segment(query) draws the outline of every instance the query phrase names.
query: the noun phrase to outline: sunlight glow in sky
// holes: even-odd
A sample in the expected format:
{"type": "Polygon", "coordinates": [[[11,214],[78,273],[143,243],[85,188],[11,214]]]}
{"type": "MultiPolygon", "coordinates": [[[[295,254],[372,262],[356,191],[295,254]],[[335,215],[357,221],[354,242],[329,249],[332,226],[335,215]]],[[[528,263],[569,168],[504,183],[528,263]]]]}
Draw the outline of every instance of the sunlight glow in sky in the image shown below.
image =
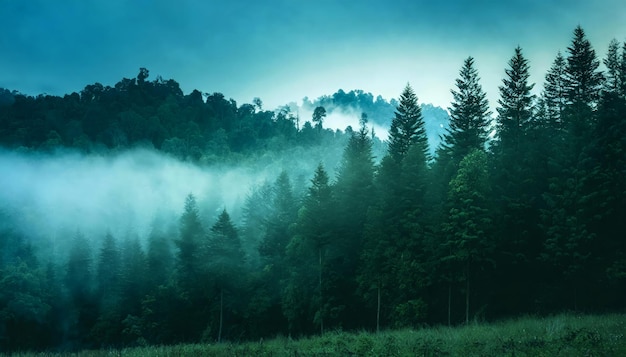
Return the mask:
{"type": "Polygon", "coordinates": [[[531,0],[496,1],[480,0],[447,1],[379,0],[352,2],[324,0],[308,3],[290,0],[209,2],[187,0],[58,2],[44,0],[22,1],[0,1],[0,18],[4,31],[0,39],[0,86],[32,95],[43,93],[58,95],[82,90],[86,85],[98,82],[111,86],[124,77],[135,77],[140,67],[149,68],[152,80],[158,75],[178,81],[186,94],[195,89],[209,93],[218,91],[242,104],[260,96],[268,110],[293,101],[334,93],[338,89],[362,89],[387,99],[397,98],[407,81],[412,84],[421,102],[430,103],[447,108],[452,98],[450,93],[464,58],[473,56],[494,113],[500,84],[508,61],[517,45],[521,46],[531,65],[532,79],[539,91],[545,74],[558,50],[565,52],[576,26],[582,25],[599,57],[604,57],[610,39],[626,40],[626,2],[622,0],[572,1],[563,2],[531,0]]]}

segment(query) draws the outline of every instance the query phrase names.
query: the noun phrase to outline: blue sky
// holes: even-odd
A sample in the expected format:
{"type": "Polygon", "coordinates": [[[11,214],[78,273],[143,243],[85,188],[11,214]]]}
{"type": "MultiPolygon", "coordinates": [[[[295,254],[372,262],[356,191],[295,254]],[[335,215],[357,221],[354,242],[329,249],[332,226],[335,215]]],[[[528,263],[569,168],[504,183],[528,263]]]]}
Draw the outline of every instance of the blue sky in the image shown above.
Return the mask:
{"type": "Polygon", "coordinates": [[[259,96],[269,109],[307,96],[313,98],[342,89],[362,89],[387,98],[397,97],[407,82],[412,84],[420,100],[447,108],[451,99],[450,93],[464,58],[473,55],[493,111],[507,62],[517,45],[521,46],[531,65],[532,78],[539,90],[545,74],[558,50],[565,51],[571,40],[573,29],[580,23],[599,56],[603,58],[610,39],[626,40],[626,0],[565,1],[514,0],[510,1],[418,1],[385,0],[339,1],[322,0],[212,1],[106,0],[98,1],[2,0],[0,4],[0,20],[3,30],[0,40],[0,86],[33,95],[41,93],[60,95],[81,89],[96,82],[111,86],[124,77],[135,77],[140,66],[148,68],[153,79],[156,75],[177,80],[186,94],[194,89],[210,93],[219,91],[243,104],[259,96]]]}

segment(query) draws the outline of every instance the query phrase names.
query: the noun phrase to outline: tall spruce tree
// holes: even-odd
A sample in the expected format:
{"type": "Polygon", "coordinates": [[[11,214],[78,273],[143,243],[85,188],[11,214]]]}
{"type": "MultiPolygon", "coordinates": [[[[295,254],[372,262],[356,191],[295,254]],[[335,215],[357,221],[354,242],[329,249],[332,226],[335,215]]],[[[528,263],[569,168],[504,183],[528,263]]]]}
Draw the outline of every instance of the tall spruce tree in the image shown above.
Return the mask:
{"type": "Polygon", "coordinates": [[[492,221],[489,212],[489,200],[490,192],[487,162],[487,156],[483,150],[474,149],[461,161],[459,169],[455,177],[450,181],[448,198],[450,206],[442,231],[446,235],[443,245],[450,254],[442,258],[449,264],[450,284],[462,281],[465,298],[465,322],[469,323],[472,282],[480,281],[480,274],[484,274],[493,262],[494,243],[489,229],[492,221]]]}
{"type": "Polygon", "coordinates": [[[489,107],[486,95],[479,83],[480,79],[474,65],[473,57],[467,57],[460,71],[460,75],[456,82],[457,89],[451,91],[454,99],[449,109],[450,115],[450,126],[443,138],[441,156],[446,155],[455,169],[461,160],[474,149],[484,150],[489,133],[489,129],[491,124],[489,107]]]}
{"type": "Polygon", "coordinates": [[[389,154],[398,162],[407,154],[411,145],[417,145],[427,158],[429,154],[427,138],[423,119],[420,106],[418,104],[418,99],[410,84],[407,84],[400,97],[400,100],[395,112],[395,117],[393,118],[389,132],[389,154]]]}
{"type": "Polygon", "coordinates": [[[568,49],[567,64],[565,68],[565,92],[567,101],[564,113],[564,144],[555,152],[550,164],[554,167],[548,191],[543,195],[547,207],[542,213],[542,219],[546,234],[542,255],[543,260],[552,266],[553,279],[558,290],[554,292],[559,298],[571,300],[574,309],[589,303],[592,298],[587,292],[590,283],[595,280],[593,269],[589,269],[590,265],[596,258],[591,252],[598,235],[589,228],[594,219],[592,209],[588,203],[598,194],[598,188],[591,184],[592,172],[595,165],[590,151],[597,121],[597,108],[604,76],[598,69],[600,63],[583,30],[579,25],[574,31],[572,42],[568,49]]]}
{"type": "Polygon", "coordinates": [[[334,239],[338,238],[333,235],[333,212],[332,187],[329,182],[329,176],[321,163],[316,170],[310,186],[299,211],[295,235],[289,245],[288,252],[291,258],[291,263],[300,266],[291,266],[291,274],[285,295],[286,303],[284,307],[292,328],[295,321],[306,315],[306,301],[297,301],[296,296],[307,296],[308,306],[315,308],[313,321],[319,328],[320,333],[324,334],[325,321],[333,307],[332,303],[325,293],[333,289],[325,279],[329,277],[326,270],[329,251],[336,246],[334,239]],[[314,278],[315,284],[311,284],[314,278]]]}
{"type": "Polygon", "coordinates": [[[550,126],[555,129],[561,129],[563,124],[563,118],[567,102],[566,85],[566,61],[560,51],[559,51],[553,63],[545,77],[544,89],[542,95],[546,108],[546,119],[550,126]]]}
{"type": "Polygon", "coordinates": [[[336,274],[340,291],[336,292],[337,299],[342,306],[346,306],[346,310],[338,318],[346,322],[343,327],[357,326],[363,320],[362,306],[354,301],[354,292],[356,285],[355,275],[363,243],[363,235],[369,209],[374,202],[373,186],[374,172],[374,165],[372,151],[372,141],[367,128],[367,117],[362,117],[360,130],[352,133],[343,153],[341,165],[338,171],[336,182],[333,187],[334,191],[333,199],[335,207],[337,225],[334,233],[338,238],[332,267],[336,274]]]}
{"type": "Polygon", "coordinates": [[[216,338],[217,342],[221,342],[224,324],[225,303],[224,296],[226,292],[231,294],[228,305],[229,311],[236,310],[236,299],[238,298],[235,293],[244,285],[242,277],[244,272],[245,264],[244,254],[238,232],[226,210],[224,209],[211,229],[207,240],[206,253],[207,260],[205,264],[209,276],[215,286],[218,297],[219,315],[217,334],[216,338]]]}
{"type": "Polygon", "coordinates": [[[186,197],[184,211],[180,219],[180,232],[179,239],[175,242],[178,249],[176,258],[177,283],[186,291],[190,291],[198,287],[200,270],[200,247],[205,233],[200,220],[199,212],[194,194],[190,194],[186,197]]]}
{"type": "MultiPolygon", "coordinates": [[[[528,60],[523,56],[521,48],[517,47],[508,67],[505,71],[506,75],[500,88],[500,93],[495,140],[491,146],[491,174],[495,214],[493,223],[497,238],[497,273],[498,283],[506,294],[510,294],[509,299],[515,299],[518,308],[528,309],[532,299],[529,295],[532,282],[530,272],[540,246],[542,236],[538,227],[539,221],[539,206],[543,185],[540,177],[543,172],[542,158],[543,154],[534,148],[544,143],[537,142],[539,129],[534,118],[534,96],[530,93],[534,85],[528,81],[530,75],[528,60]]],[[[506,297],[504,295],[493,308],[505,308],[499,302],[506,297]]]]}
{"type": "Polygon", "coordinates": [[[600,63],[596,56],[595,52],[585,34],[584,30],[579,25],[574,31],[574,37],[571,44],[568,48],[567,64],[565,68],[565,75],[566,95],[568,103],[567,109],[567,125],[575,145],[581,145],[585,140],[584,136],[590,133],[594,122],[593,114],[596,109],[599,100],[600,92],[603,81],[603,74],[598,70],[600,63]]]}
{"type": "Polygon", "coordinates": [[[622,86],[622,73],[620,53],[621,50],[619,41],[613,39],[610,43],[608,48],[607,55],[603,62],[607,70],[606,73],[606,79],[603,86],[603,92],[609,92],[620,93],[622,86]]]}
{"type": "Polygon", "coordinates": [[[417,97],[408,84],[402,94],[390,130],[390,143],[387,154],[382,160],[375,182],[375,203],[368,213],[368,220],[364,232],[364,241],[358,278],[360,290],[365,300],[376,304],[376,328],[389,323],[395,326],[405,326],[417,323],[424,314],[424,305],[417,293],[422,287],[422,242],[424,234],[424,195],[426,188],[429,154],[427,139],[420,107],[417,102],[417,97]],[[375,291],[376,299],[371,295],[375,291]]]}
{"type": "Polygon", "coordinates": [[[528,127],[532,118],[532,113],[534,101],[534,95],[530,94],[535,84],[528,83],[528,79],[530,75],[528,60],[522,55],[522,50],[519,46],[515,49],[515,53],[509,62],[509,68],[505,69],[506,76],[503,80],[503,85],[499,87],[500,92],[497,122],[497,129],[496,136],[499,141],[499,143],[515,151],[519,146],[528,127]]]}
{"type": "Polygon", "coordinates": [[[589,230],[596,237],[592,253],[596,258],[596,274],[606,277],[611,287],[598,290],[596,301],[602,306],[613,306],[626,296],[626,288],[622,288],[626,280],[625,268],[626,264],[626,246],[621,236],[626,229],[626,221],[620,217],[626,217],[626,98],[622,90],[626,67],[620,62],[625,59],[626,48],[614,40],[610,43],[607,56],[604,62],[607,68],[607,77],[600,100],[594,134],[588,150],[593,166],[589,171],[587,186],[593,189],[589,200],[584,202],[591,218],[588,224],[589,230]]]}

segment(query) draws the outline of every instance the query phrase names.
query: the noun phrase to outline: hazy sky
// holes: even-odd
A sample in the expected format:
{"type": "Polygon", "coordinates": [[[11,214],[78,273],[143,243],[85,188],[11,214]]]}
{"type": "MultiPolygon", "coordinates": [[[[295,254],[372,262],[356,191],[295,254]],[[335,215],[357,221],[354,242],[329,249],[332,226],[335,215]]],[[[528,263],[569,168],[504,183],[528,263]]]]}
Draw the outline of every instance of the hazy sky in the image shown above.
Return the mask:
{"type": "Polygon", "coordinates": [[[559,50],[564,51],[570,42],[573,30],[579,24],[584,28],[598,54],[603,57],[610,39],[626,40],[626,0],[498,0],[428,1],[410,0],[314,1],[280,0],[252,1],[132,0],[72,1],[28,0],[1,0],[0,21],[3,30],[0,40],[0,86],[30,94],[44,93],[59,95],[83,89],[85,85],[97,82],[112,86],[123,77],[136,77],[139,67],[149,68],[152,79],[157,75],[177,80],[186,94],[195,88],[208,93],[219,91],[241,103],[260,97],[269,109],[308,96],[313,98],[342,89],[362,89],[387,98],[397,97],[408,80],[413,85],[421,102],[428,102],[447,108],[451,99],[450,90],[465,57],[473,55],[493,108],[508,59],[519,44],[531,62],[533,80],[541,84],[546,70],[559,50]]]}

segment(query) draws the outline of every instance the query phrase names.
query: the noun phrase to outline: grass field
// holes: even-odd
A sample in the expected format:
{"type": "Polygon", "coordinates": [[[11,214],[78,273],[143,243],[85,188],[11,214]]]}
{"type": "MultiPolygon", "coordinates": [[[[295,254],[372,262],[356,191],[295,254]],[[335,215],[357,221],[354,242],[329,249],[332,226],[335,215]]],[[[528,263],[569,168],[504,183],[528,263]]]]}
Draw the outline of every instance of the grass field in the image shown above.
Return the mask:
{"type": "Polygon", "coordinates": [[[282,337],[258,342],[209,344],[196,344],[132,348],[117,350],[84,351],[79,353],[65,354],[40,353],[36,354],[23,353],[16,356],[495,356],[626,356],[626,314],[596,315],[572,315],[568,314],[544,318],[526,317],[495,323],[480,323],[457,327],[437,327],[414,330],[410,329],[389,331],[377,333],[361,332],[355,333],[331,332],[324,335],[296,340],[282,337]]]}

